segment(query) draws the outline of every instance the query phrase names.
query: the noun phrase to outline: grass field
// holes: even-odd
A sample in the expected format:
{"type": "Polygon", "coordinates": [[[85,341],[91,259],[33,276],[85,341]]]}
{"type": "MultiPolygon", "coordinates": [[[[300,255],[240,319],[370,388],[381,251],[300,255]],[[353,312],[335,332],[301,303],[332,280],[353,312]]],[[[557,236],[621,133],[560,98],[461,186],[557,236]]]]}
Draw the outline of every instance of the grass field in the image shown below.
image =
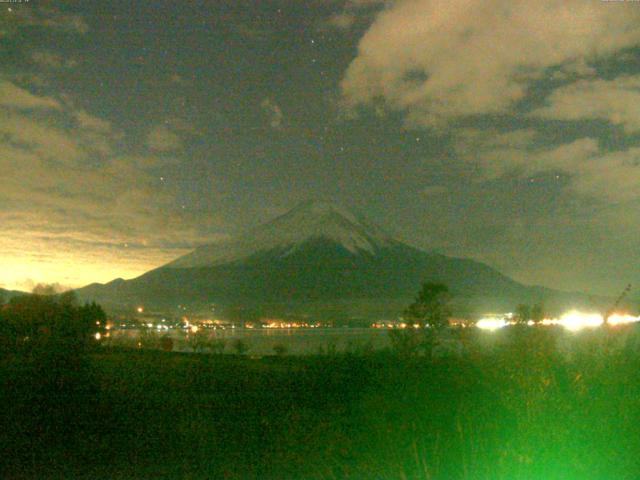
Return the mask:
{"type": "Polygon", "coordinates": [[[78,478],[107,479],[308,479],[623,480],[640,478],[640,354],[634,325],[610,332],[599,330],[575,335],[570,341],[557,329],[506,330],[489,334],[469,330],[463,339],[466,346],[464,356],[433,359],[421,356],[402,359],[391,352],[300,357],[251,358],[242,356],[185,354],[156,351],[102,350],[80,358],[57,355],[5,358],[1,364],[0,462],[2,479],[78,478]]]}

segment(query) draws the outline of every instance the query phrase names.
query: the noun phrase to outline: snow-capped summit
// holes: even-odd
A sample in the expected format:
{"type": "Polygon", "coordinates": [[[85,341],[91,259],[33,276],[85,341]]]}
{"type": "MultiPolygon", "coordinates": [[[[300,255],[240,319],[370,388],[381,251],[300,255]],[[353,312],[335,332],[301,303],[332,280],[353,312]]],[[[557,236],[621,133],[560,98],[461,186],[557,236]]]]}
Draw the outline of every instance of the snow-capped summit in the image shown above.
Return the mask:
{"type": "Polygon", "coordinates": [[[287,213],[236,238],[200,247],[193,252],[177,259],[166,266],[176,268],[189,268],[219,265],[244,259],[259,253],[279,249],[286,255],[294,251],[301,245],[310,240],[322,239],[334,242],[352,253],[365,252],[373,254],[379,249],[393,244],[394,240],[378,227],[370,223],[366,219],[332,203],[317,201],[309,201],[299,205],[287,213]]]}

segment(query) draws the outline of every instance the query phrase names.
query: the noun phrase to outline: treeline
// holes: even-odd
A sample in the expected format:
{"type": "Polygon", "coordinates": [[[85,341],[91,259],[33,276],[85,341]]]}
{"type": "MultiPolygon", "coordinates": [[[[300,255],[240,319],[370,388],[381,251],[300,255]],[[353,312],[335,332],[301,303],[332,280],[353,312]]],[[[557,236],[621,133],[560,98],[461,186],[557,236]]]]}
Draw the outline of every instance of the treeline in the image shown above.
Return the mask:
{"type": "Polygon", "coordinates": [[[72,291],[57,295],[32,294],[13,297],[7,302],[0,298],[0,353],[31,354],[46,351],[57,351],[68,354],[85,352],[91,345],[96,343],[95,334],[103,331],[106,321],[106,315],[103,309],[95,303],[80,305],[75,294],[72,291]]]}

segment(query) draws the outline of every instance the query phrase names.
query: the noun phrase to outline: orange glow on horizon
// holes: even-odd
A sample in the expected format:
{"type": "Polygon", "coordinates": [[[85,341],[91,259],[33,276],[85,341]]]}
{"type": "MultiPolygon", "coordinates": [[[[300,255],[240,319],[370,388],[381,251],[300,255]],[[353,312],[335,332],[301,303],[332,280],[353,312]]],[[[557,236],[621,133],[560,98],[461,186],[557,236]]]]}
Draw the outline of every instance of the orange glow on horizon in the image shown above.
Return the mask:
{"type": "Polygon", "coordinates": [[[33,252],[26,248],[24,252],[17,255],[0,255],[0,263],[3,267],[0,271],[0,288],[30,292],[38,284],[58,284],[65,288],[78,288],[95,282],[104,283],[120,278],[130,279],[138,276],[171,260],[177,256],[175,252],[160,254],[150,259],[148,254],[142,255],[142,261],[134,263],[132,259],[112,252],[102,255],[98,253],[84,254],[70,254],[66,252],[33,252]]]}

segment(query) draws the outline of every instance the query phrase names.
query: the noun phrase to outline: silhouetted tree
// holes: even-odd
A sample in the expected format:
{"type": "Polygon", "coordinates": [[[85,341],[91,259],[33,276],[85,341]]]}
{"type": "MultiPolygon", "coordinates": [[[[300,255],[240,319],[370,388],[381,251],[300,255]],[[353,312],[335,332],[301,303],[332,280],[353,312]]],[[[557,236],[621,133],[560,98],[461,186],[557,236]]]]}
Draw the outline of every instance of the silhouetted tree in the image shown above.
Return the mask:
{"type": "Polygon", "coordinates": [[[197,331],[189,333],[187,337],[187,343],[194,353],[200,352],[204,350],[208,343],[207,333],[201,329],[197,330],[197,331]]]}
{"type": "Polygon", "coordinates": [[[516,306],[515,315],[515,321],[520,324],[524,324],[528,322],[531,318],[531,310],[532,310],[530,306],[526,304],[520,304],[516,306]]]}
{"type": "Polygon", "coordinates": [[[10,386],[11,401],[20,406],[9,417],[12,421],[4,424],[0,418],[0,440],[8,429],[10,439],[24,438],[28,442],[14,452],[19,459],[17,463],[25,463],[19,456],[28,449],[24,446],[29,444],[29,455],[39,449],[41,453],[47,455],[58,445],[70,445],[67,453],[71,453],[87,436],[96,432],[91,426],[97,417],[103,417],[105,413],[95,406],[100,386],[87,353],[90,347],[98,344],[93,336],[100,328],[95,322],[103,323],[107,317],[97,304],[78,306],[74,293],[60,295],[42,295],[36,294],[13,297],[8,303],[0,308],[0,343],[5,351],[10,352],[9,365],[20,365],[19,372],[10,386]]]}
{"type": "Polygon", "coordinates": [[[39,283],[32,290],[33,295],[47,296],[51,296],[55,295],[58,291],[56,285],[39,283]]]}
{"type": "Polygon", "coordinates": [[[76,298],[74,294],[68,293],[61,296],[32,294],[15,297],[2,309],[3,322],[13,338],[9,342],[13,343],[16,349],[34,353],[41,352],[78,353],[83,351],[94,342],[93,335],[104,327],[106,320],[106,314],[100,306],[94,303],[78,307],[76,298]]]}
{"type": "Polygon", "coordinates": [[[534,304],[532,308],[531,309],[531,319],[536,323],[538,323],[543,320],[545,315],[544,308],[542,303],[538,302],[538,303],[534,304]]]}
{"type": "Polygon", "coordinates": [[[442,283],[426,282],[423,285],[414,302],[405,311],[403,315],[406,323],[412,326],[417,325],[421,327],[429,327],[435,331],[445,328],[448,324],[448,320],[451,314],[449,304],[451,296],[447,285],[442,283]]]}
{"type": "Polygon", "coordinates": [[[4,298],[2,292],[0,292],[0,355],[8,352],[12,350],[15,345],[15,336],[12,331],[12,327],[9,322],[6,318],[3,312],[4,308],[4,298]]]}
{"type": "MultiPolygon", "coordinates": [[[[70,290],[59,294],[58,298],[60,305],[68,306],[77,307],[79,303],[77,295],[74,291],[70,290]]],[[[93,301],[91,305],[94,310],[98,307],[93,301]]]]}
{"type": "Polygon", "coordinates": [[[174,343],[173,339],[169,336],[168,335],[164,335],[160,340],[160,346],[163,351],[170,352],[172,351],[174,347],[174,343]]]}

